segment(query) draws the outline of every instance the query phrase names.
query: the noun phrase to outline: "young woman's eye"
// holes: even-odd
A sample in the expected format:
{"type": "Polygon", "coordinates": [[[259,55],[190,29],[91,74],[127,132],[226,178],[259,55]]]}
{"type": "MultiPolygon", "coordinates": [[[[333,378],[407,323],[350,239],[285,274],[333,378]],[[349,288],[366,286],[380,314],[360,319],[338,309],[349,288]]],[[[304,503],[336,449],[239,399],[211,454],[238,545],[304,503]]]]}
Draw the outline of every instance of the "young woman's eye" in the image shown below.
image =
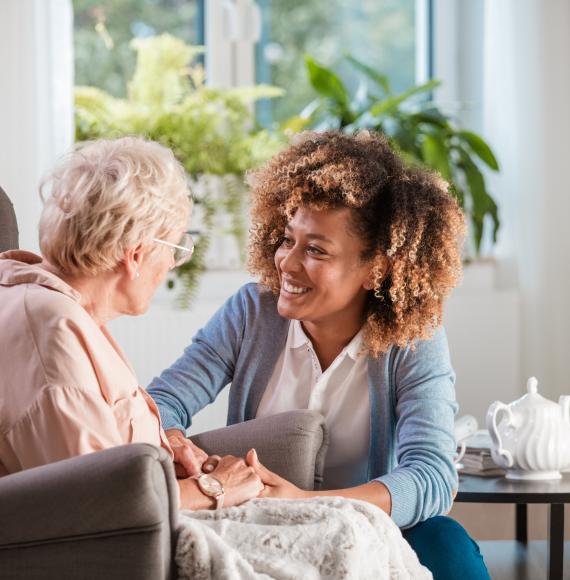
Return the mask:
{"type": "Polygon", "coordinates": [[[288,248],[293,246],[293,241],[290,237],[286,236],[283,236],[281,242],[281,246],[284,247],[288,248]]]}
{"type": "Polygon", "coordinates": [[[321,256],[326,254],[325,253],[323,250],[316,246],[308,246],[307,248],[307,252],[310,254],[321,256]]]}

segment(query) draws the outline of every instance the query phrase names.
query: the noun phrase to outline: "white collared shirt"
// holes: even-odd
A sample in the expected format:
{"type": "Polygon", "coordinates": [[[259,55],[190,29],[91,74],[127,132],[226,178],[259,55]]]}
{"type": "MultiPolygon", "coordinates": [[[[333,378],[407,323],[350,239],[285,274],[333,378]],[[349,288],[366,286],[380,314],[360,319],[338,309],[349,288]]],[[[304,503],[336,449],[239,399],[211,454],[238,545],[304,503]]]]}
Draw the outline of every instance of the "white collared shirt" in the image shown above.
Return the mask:
{"type": "Polygon", "coordinates": [[[323,372],[311,342],[303,330],[301,323],[294,319],[290,324],[286,344],[278,360],[257,411],[257,418],[295,409],[309,409],[318,411],[324,416],[329,432],[329,446],[325,462],[324,487],[330,489],[346,488],[367,479],[370,426],[370,407],[368,387],[368,357],[362,352],[362,329],[346,346],[327,369],[323,372]]]}

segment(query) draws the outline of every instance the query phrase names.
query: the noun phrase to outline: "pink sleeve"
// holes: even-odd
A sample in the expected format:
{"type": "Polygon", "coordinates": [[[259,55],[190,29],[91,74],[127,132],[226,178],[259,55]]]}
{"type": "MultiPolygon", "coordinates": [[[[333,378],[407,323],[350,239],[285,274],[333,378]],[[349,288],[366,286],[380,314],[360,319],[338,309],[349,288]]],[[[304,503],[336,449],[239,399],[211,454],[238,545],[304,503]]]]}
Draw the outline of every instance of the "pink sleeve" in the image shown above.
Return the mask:
{"type": "Polygon", "coordinates": [[[21,470],[127,443],[122,439],[118,430],[117,422],[112,409],[99,393],[94,394],[72,387],[46,386],[24,417],[19,420],[5,437],[12,448],[13,455],[18,458],[21,470]]]}

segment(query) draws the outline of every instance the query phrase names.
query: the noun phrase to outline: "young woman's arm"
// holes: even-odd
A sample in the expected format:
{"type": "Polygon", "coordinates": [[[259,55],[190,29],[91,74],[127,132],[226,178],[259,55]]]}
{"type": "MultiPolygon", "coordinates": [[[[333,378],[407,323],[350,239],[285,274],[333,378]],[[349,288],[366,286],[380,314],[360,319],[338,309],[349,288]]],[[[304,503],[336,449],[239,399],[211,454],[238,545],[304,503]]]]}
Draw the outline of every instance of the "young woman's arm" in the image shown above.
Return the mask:
{"type": "Polygon", "coordinates": [[[301,489],[269,470],[260,463],[255,452],[251,450],[247,456],[247,463],[252,466],[259,475],[265,487],[258,496],[261,497],[283,498],[294,499],[305,499],[313,497],[336,496],[366,501],[375,505],[391,515],[391,496],[386,486],[376,480],[355,487],[337,490],[315,491],[306,491],[301,489]]]}

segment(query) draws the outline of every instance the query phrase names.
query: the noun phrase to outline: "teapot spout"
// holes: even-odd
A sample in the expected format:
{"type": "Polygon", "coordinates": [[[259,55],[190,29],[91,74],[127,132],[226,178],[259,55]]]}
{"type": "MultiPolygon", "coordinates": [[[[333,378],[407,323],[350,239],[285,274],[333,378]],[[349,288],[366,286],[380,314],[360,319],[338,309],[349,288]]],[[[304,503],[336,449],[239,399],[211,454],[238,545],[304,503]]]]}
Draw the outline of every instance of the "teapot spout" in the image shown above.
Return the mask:
{"type": "Polygon", "coordinates": [[[562,414],[563,418],[566,422],[570,423],[570,395],[564,395],[559,397],[559,403],[562,408],[562,414]]]}

